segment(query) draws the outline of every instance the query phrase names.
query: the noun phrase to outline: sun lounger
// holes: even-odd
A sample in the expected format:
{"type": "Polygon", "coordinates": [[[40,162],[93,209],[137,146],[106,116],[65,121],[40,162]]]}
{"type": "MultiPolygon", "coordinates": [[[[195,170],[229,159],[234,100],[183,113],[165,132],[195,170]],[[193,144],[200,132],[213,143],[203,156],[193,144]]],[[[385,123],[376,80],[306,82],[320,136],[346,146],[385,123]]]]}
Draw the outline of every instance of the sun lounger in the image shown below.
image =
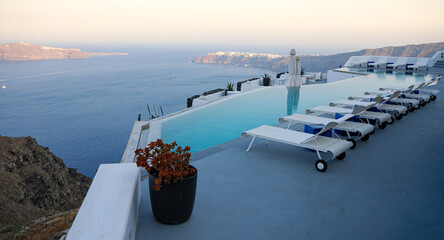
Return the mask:
{"type": "Polygon", "coordinates": [[[379,91],[369,92],[367,93],[380,93],[380,94],[393,92],[396,91],[401,91],[401,93],[408,93],[412,91],[415,87],[415,85],[410,85],[409,87],[405,88],[389,87],[383,88],[379,88],[379,91]]]}
{"type": "MultiPolygon", "coordinates": [[[[411,112],[420,107],[419,106],[420,101],[416,99],[400,98],[398,97],[396,98],[388,101],[387,104],[401,105],[407,107],[407,109],[411,112]]],[[[349,100],[360,100],[368,102],[369,101],[373,101],[373,99],[379,96],[384,97],[384,99],[388,99],[391,95],[391,93],[389,94],[371,94],[367,92],[363,95],[352,96],[347,99],[349,100]]]]}
{"type": "Polygon", "coordinates": [[[438,83],[441,77],[437,77],[435,78],[434,78],[430,81],[425,83],[422,87],[418,87],[417,89],[412,92],[414,93],[421,94],[430,95],[430,99],[434,101],[440,93],[440,91],[436,89],[424,89],[427,87],[435,85],[438,83]]]}
{"type": "MultiPolygon", "coordinates": [[[[420,101],[416,99],[407,98],[403,98],[398,96],[397,98],[394,98],[388,101],[387,104],[401,105],[407,107],[410,112],[412,112],[416,109],[419,109],[420,105],[420,101]]],[[[379,90],[381,91],[371,92],[365,92],[364,95],[352,96],[347,99],[350,100],[358,100],[369,101],[373,101],[373,99],[379,96],[384,97],[384,99],[386,99],[392,96],[393,92],[385,90],[387,91],[383,91],[379,90]]],[[[402,92],[400,93],[413,89],[415,85],[412,85],[407,89],[398,90],[402,92]]]]}
{"type": "Polygon", "coordinates": [[[401,91],[401,95],[399,96],[406,98],[410,98],[419,100],[421,106],[425,106],[431,99],[430,95],[420,94],[415,94],[414,91],[415,91],[422,88],[425,84],[426,83],[421,83],[421,84],[415,87],[414,85],[408,86],[410,87],[406,89],[386,88],[380,88],[379,91],[374,92],[370,92],[368,93],[379,94],[383,94],[384,92],[388,94],[392,92],[400,90],[401,91]]]}
{"type": "Polygon", "coordinates": [[[336,157],[339,161],[345,158],[345,151],[351,148],[353,144],[351,142],[339,139],[322,136],[320,135],[339,124],[335,122],[329,122],[321,131],[316,134],[312,134],[295,131],[272,126],[263,125],[257,128],[246,131],[241,134],[242,138],[245,138],[249,136],[253,137],[246,151],[249,151],[255,139],[258,138],[284,143],[313,150],[317,153],[318,159],[315,164],[316,169],[321,172],[326,171],[328,166],[326,162],[336,157]],[[325,160],[322,159],[321,153],[329,153],[332,155],[325,160]]]}
{"type": "Polygon", "coordinates": [[[428,101],[429,103],[431,99],[429,95],[417,94],[412,93],[417,89],[420,88],[425,84],[423,83],[418,86],[416,86],[412,85],[405,89],[403,88],[397,89],[399,88],[380,88],[379,91],[367,92],[364,94],[379,94],[377,95],[389,94],[393,93],[395,91],[401,91],[400,97],[408,99],[415,99],[419,101],[419,105],[421,106],[425,106],[428,101]]]}
{"type": "MultiPolygon", "coordinates": [[[[362,122],[367,123],[374,125],[377,125],[380,129],[384,129],[387,125],[387,123],[392,123],[393,119],[391,115],[387,113],[366,111],[377,104],[377,102],[374,102],[363,109],[366,110],[356,115],[362,122]]],[[[337,107],[326,106],[320,106],[313,108],[305,110],[307,114],[343,114],[341,115],[350,114],[354,109],[337,107]]],[[[383,97],[378,97],[375,101],[379,101],[383,97]]]]}
{"type": "Polygon", "coordinates": [[[369,139],[369,135],[374,131],[374,126],[368,124],[356,122],[346,121],[347,120],[364,110],[364,107],[360,106],[353,109],[352,113],[344,115],[344,116],[336,120],[331,118],[317,116],[311,115],[299,114],[295,114],[288,116],[280,118],[278,122],[283,123],[288,122],[288,126],[287,129],[289,129],[291,125],[298,123],[303,125],[324,127],[329,123],[333,121],[339,124],[333,128],[333,135],[340,139],[342,138],[335,132],[345,132],[347,136],[346,140],[353,143],[351,149],[355,148],[356,144],[356,140],[355,139],[359,138],[363,141],[367,141],[369,139]]]}
{"type": "MultiPolygon", "coordinates": [[[[396,119],[401,120],[402,116],[407,114],[408,113],[408,109],[406,107],[398,105],[393,105],[385,104],[389,101],[396,98],[400,95],[400,91],[396,91],[388,98],[384,99],[380,99],[381,101],[376,104],[372,109],[376,109],[379,111],[385,112],[393,114],[396,119]]],[[[356,100],[340,100],[330,103],[330,106],[338,106],[345,107],[362,106],[367,107],[372,104],[374,103],[372,102],[367,102],[356,100]]]]}

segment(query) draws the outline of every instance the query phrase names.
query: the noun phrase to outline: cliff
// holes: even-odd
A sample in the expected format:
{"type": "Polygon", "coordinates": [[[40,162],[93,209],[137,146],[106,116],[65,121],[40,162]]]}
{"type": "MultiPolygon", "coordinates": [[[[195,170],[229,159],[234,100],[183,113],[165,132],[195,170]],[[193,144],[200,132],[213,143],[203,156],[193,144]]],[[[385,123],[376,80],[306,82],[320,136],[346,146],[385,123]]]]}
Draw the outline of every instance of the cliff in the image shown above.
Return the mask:
{"type": "Polygon", "coordinates": [[[38,60],[61,59],[83,59],[91,57],[89,56],[106,55],[127,55],[127,53],[103,53],[91,52],[93,53],[84,52],[80,49],[72,48],[68,49],[51,47],[41,46],[22,42],[18,42],[20,43],[2,44],[0,46],[0,61],[23,61],[38,60]]]}
{"type": "Polygon", "coordinates": [[[15,225],[22,225],[28,223],[33,220],[56,213],[79,208],[90,186],[92,179],[81,174],[75,169],[67,168],[61,159],[57,157],[46,148],[37,144],[36,140],[30,137],[20,137],[16,138],[10,137],[0,136],[0,229],[6,226],[15,225]]]}
{"type": "MultiPolygon", "coordinates": [[[[434,43],[393,47],[393,46],[374,49],[364,49],[359,51],[329,55],[301,55],[301,63],[305,70],[311,72],[325,72],[331,69],[337,68],[342,65],[352,56],[370,55],[385,56],[418,57],[431,57],[435,52],[444,50],[444,42],[434,43]]],[[[222,64],[249,67],[247,66],[262,68],[280,72],[287,71],[289,56],[271,54],[255,53],[225,52],[218,52],[216,53],[210,53],[205,56],[198,57],[191,61],[194,63],[215,64],[222,64]]]]}

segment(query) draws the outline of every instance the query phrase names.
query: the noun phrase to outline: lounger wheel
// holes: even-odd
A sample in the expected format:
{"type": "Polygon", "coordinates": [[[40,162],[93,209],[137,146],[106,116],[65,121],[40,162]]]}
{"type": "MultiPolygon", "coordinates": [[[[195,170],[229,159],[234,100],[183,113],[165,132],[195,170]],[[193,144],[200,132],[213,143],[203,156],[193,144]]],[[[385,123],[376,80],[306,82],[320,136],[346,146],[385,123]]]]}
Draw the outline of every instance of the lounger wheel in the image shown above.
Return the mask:
{"type": "Polygon", "coordinates": [[[430,99],[433,101],[435,101],[437,99],[436,95],[431,95],[430,99]]]}
{"type": "Polygon", "coordinates": [[[409,113],[410,112],[414,112],[415,108],[413,105],[409,105],[408,108],[409,113]]]}
{"type": "Polygon", "coordinates": [[[393,124],[395,122],[395,118],[393,116],[386,122],[389,124],[393,124]]]}
{"type": "Polygon", "coordinates": [[[320,159],[321,160],[317,160],[315,164],[316,169],[321,172],[325,172],[327,170],[328,166],[326,162],[324,160],[320,159]]]}
{"type": "Polygon", "coordinates": [[[401,120],[403,116],[402,114],[395,114],[395,118],[398,120],[401,120]]]}
{"type": "Polygon", "coordinates": [[[418,109],[420,109],[421,103],[420,103],[416,106],[415,107],[416,111],[418,109]]]}
{"type": "Polygon", "coordinates": [[[382,122],[384,123],[379,123],[378,126],[381,130],[382,129],[386,128],[387,124],[387,122],[382,122]]]}
{"type": "Polygon", "coordinates": [[[362,136],[360,139],[365,142],[366,141],[368,140],[370,136],[369,135],[369,134],[362,136]]]}
{"type": "Polygon", "coordinates": [[[335,157],[337,158],[335,159],[342,160],[346,157],[346,153],[344,152],[339,155],[335,157]]]}
{"type": "Polygon", "coordinates": [[[350,142],[353,144],[351,148],[349,149],[354,149],[355,148],[357,143],[356,142],[354,139],[350,138],[346,140],[350,142]]]}
{"type": "Polygon", "coordinates": [[[407,110],[404,114],[403,112],[403,116],[409,115],[408,114],[409,112],[407,110]]]}
{"type": "Polygon", "coordinates": [[[420,103],[420,104],[423,108],[426,104],[426,102],[422,100],[420,103]]]}

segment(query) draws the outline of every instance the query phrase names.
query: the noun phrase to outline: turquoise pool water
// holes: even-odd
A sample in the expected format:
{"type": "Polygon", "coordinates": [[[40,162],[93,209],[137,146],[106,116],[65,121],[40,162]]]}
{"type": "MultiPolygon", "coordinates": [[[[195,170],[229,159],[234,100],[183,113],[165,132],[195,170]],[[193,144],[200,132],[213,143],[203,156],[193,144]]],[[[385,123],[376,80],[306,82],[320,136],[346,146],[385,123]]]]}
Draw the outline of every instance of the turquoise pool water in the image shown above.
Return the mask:
{"type": "MultiPolygon", "coordinates": [[[[180,146],[190,145],[192,153],[240,137],[242,131],[248,130],[263,125],[277,125],[279,118],[287,115],[287,103],[288,91],[286,87],[279,86],[277,87],[269,87],[226,98],[196,109],[192,111],[187,111],[177,116],[162,121],[162,139],[166,142],[176,141],[180,146]]],[[[303,85],[299,92],[299,101],[294,112],[305,113],[305,109],[327,104],[335,100],[344,99],[353,95],[360,95],[367,91],[389,86],[406,87],[412,84],[417,84],[430,79],[430,75],[412,75],[396,73],[371,73],[365,76],[328,84],[303,85]]]]}

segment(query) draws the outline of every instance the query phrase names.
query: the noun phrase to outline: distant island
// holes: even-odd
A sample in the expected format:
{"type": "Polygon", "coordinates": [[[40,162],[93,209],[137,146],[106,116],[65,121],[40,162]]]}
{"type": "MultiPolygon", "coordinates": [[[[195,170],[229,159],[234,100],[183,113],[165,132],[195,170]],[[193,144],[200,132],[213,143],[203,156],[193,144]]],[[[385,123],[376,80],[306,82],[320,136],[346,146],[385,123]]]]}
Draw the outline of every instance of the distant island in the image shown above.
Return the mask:
{"type": "Polygon", "coordinates": [[[129,55],[126,53],[114,53],[92,52],[83,52],[82,50],[74,48],[67,49],[61,48],[43,46],[22,42],[17,42],[19,43],[3,44],[0,45],[0,61],[27,61],[38,60],[61,59],[83,59],[88,58],[91,56],[98,56],[121,55],[129,55]]]}
{"type": "MultiPolygon", "coordinates": [[[[392,46],[374,49],[365,49],[358,51],[329,55],[300,55],[302,65],[305,71],[314,72],[325,72],[331,69],[337,68],[342,65],[352,56],[370,55],[385,56],[416,57],[430,57],[437,51],[444,51],[444,42],[440,42],[438,43],[433,43],[414,45],[399,46],[395,47],[392,46]]],[[[256,53],[230,52],[217,52],[206,54],[208,55],[198,57],[191,61],[192,63],[215,64],[221,64],[239,66],[263,68],[279,72],[287,71],[289,56],[272,54],[256,53]]]]}

